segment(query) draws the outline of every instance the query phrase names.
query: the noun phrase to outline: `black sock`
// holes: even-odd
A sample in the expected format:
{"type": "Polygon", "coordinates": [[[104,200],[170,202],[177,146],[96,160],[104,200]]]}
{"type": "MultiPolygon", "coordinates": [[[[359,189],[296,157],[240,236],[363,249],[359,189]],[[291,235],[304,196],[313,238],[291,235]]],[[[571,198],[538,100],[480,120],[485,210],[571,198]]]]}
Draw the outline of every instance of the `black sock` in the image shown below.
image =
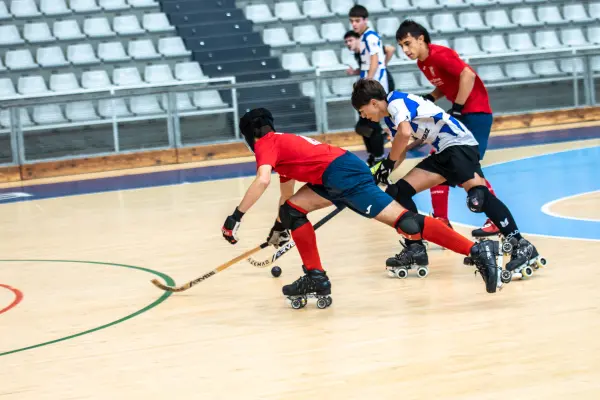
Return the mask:
{"type": "Polygon", "coordinates": [[[485,201],[484,202],[483,210],[486,215],[499,229],[503,236],[507,239],[513,237],[520,241],[521,236],[516,223],[511,213],[505,204],[494,195],[486,188],[487,192],[485,201]]]}

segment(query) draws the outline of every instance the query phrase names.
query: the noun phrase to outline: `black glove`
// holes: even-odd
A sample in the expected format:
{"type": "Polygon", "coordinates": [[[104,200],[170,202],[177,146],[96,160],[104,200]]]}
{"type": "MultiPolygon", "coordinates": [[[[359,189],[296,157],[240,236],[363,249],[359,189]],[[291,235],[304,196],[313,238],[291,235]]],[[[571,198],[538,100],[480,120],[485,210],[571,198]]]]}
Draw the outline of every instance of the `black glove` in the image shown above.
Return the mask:
{"type": "Polygon", "coordinates": [[[238,238],[237,233],[244,213],[240,211],[236,208],[233,214],[227,217],[223,225],[222,230],[223,237],[231,244],[235,244],[238,242],[238,238]]]}
{"type": "Polygon", "coordinates": [[[388,185],[390,184],[389,177],[393,170],[395,165],[395,161],[391,160],[389,156],[383,160],[371,170],[375,171],[374,172],[374,178],[377,185],[382,183],[388,185]]]}
{"type": "Polygon", "coordinates": [[[464,105],[456,104],[458,103],[453,103],[452,108],[446,112],[448,113],[448,114],[460,120],[462,117],[463,116],[462,111],[464,107],[464,105]]]}
{"type": "Polygon", "coordinates": [[[435,103],[436,99],[435,101],[434,95],[433,97],[431,94],[427,94],[422,96],[423,99],[428,100],[435,103]]]}
{"type": "Polygon", "coordinates": [[[272,245],[277,248],[282,246],[290,241],[291,237],[289,230],[285,229],[282,223],[276,220],[267,238],[268,245],[272,245]]]}

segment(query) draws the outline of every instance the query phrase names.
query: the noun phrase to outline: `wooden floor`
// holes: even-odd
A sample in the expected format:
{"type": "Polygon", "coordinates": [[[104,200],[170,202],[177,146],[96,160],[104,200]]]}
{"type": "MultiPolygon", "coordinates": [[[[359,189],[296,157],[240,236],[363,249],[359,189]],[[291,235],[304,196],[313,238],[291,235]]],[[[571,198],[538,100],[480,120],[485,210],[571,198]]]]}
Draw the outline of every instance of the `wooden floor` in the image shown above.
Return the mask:
{"type": "MultiPolygon", "coordinates": [[[[66,197],[0,205],[0,259],[0,276],[0,345],[0,399],[8,399],[383,399],[599,399],[600,391],[600,240],[564,239],[527,235],[551,264],[527,281],[513,281],[497,294],[486,294],[482,279],[462,264],[462,257],[445,250],[430,251],[430,276],[423,280],[412,275],[404,280],[388,278],[383,267],[387,257],[398,251],[398,237],[389,228],[345,211],[317,232],[321,254],[333,284],[333,307],[319,311],[312,302],[303,310],[291,310],[281,294],[281,287],[302,274],[296,250],[281,259],[282,277],[274,279],[268,269],[258,269],[243,262],[207,280],[187,292],[167,296],[150,284],[150,278],[170,276],[181,285],[263,241],[276,214],[276,186],[243,220],[240,245],[232,247],[223,240],[219,230],[224,219],[238,203],[251,178],[240,178],[199,183],[66,197]]],[[[489,151],[487,165],[530,156],[600,145],[600,140],[489,151]]],[[[569,200],[577,207],[573,217],[599,220],[597,194],[559,201],[550,208],[564,216],[569,213],[569,200]]],[[[311,216],[313,223],[331,210],[324,210],[311,216]]],[[[456,222],[457,229],[467,234],[471,228],[456,222]]],[[[408,160],[403,172],[417,160],[408,160]]]]}

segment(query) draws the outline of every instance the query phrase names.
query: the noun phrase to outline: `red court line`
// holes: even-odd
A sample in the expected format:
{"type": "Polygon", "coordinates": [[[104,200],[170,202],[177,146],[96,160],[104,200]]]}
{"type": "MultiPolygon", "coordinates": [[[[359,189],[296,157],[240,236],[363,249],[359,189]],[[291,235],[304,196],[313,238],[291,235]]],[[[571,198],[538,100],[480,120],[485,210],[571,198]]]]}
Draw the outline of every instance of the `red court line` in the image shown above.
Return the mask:
{"type": "Polygon", "coordinates": [[[11,291],[15,296],[15,298],[11,304],[6,307],[2,309],[0,309],[0,314],[5,313],[19,304],[23,298],[23,295],[21,291],[4,284],[0,284],[0,287],[2,287],[11,291]]]}

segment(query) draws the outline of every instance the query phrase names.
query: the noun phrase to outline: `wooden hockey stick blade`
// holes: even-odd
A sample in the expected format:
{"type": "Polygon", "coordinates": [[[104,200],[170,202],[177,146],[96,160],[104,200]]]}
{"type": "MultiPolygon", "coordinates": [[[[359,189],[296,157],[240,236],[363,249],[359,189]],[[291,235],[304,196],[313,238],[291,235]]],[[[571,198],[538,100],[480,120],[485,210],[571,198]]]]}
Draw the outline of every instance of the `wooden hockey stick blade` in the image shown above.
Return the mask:
{"type": "Polygon", "coordinates": [[[247,258],[252,254],[268,246],[268,242],[265,242],[260,245],[246,252],[223,264],[211,271],[195,279],[180,286],[171,286],[165,285],[156,279],[153,279],[151,282],[157,287],[165,291],[174,292],[180,292],[185,291],[189,289],[193,286],[230,267],[238,262],[247,258]]]}

